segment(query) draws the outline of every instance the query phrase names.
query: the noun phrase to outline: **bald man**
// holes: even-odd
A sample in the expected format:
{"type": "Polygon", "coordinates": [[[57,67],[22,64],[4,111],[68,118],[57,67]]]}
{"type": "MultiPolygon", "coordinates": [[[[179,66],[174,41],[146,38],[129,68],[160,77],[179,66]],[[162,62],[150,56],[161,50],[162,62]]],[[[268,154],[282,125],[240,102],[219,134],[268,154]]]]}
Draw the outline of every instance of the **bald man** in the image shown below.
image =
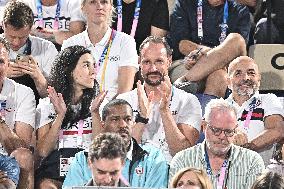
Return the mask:
{"type": "Polygon", "coordinates": [[[259,89],[261,78],[258,67],[254,60],[246,56],[239,56],[230,63],[228,70],[228,77],[229,87],[232,91],[232,93],[227,100],[238,109],[238,125],[239,127],[238,132],[235,138],[235,144],[241,145],[252,150],[259,152],[267,166],[268,163],[270,158],[271,160],[274,149],[274,144],[283,138],[284,125],[283,118],[284,111],[278,98],[273,94],[259,94],[259,89]]]}

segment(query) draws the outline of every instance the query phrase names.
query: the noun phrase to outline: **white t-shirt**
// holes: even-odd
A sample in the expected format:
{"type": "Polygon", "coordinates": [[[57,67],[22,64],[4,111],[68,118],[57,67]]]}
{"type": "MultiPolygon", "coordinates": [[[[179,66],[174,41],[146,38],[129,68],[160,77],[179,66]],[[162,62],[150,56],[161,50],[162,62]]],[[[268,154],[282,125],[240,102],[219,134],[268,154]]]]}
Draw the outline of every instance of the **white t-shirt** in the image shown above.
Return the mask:
{"type": "Polygon", "coordinates": [[[2,26],[2,24],[4,13],[5,7],[8,2],[12,0],[0,0],[0,26],[2,26]]]}
{"type": "MultiPolygon", "coordinates": [[[[77,147],[88,150],[89,147],[92,141],[92,119],[93,118],[89,117],[85,119],[71,125],[69,124],[66,129],[62,129],[62,136],[59,140],[58,148],[77,148],[77,147]],[[82,123],[83,128],[82,139],[82,145],[79,141],[78,132],[80,127],[80,123],[82,123]]],[[[38,129],[44,126],[49,123],[53,122],[55,118],[56,114],[53,104],[51,103],[49,98],[43,98],[45,99],[40,99],[36,112],[36,125],[37,129],[38,129]]]]}
{"type": "MultiPolygon", "coordinates": [[[[173,86],[172,89],[172,95],[170,105],[170,109],[172,113],[173,117],[177,124],[180,123],[187,124],[195,128],[200,132],[201,118],[202,120],[201,113],[201,106],[197,98],[193,95],[177,88],[173,86]]],[[[159,103],[155,103],[149,117],[149,123],[145,125],[145,129],[142,138],[142,144],[149,143],[162,150],[162,151],[165,156],[167,161],[170,162],[172,158],[171,154],[170,154],[168,145],[166,141],[165,135],[165,131],[163,126],[161,116],[159,110],[159,103]]],[[[132,91],[118,95],[117,98],[126,100],[131,106],[133,108],[134,116],[140,111],[138,107],[138,102],[137,89],[132,90],[132,91]]]]}
{"type": "MultiPolygon", "coordinates": [[[[70,22],[77,21],[85,21],[80,7],[80,0],[60,0],[60,5],[59,26],[59,30],[64,31],[69,31],[70,23],[70,22]]],[[[44,28],[50,29],[54,29],[53,24],[56,13],[57,3],[56,5],[50,6],[42,6],[42,12],[43,16],[44,28]]],[[[37,0],[20,0],[29,6],[32,10],[34,14],[34,24],[35,28],[39,26],[39,22],[37,6],[37,0]]]]}
{"type": "MultiPolygon", "coordinates": [[[[14,129],[15,123],[16,122],[21,122],[25,123],[29,125],[33,128],[35,128],[35,110],[36,106],[35,97],[33,92],[30,88],[23,85],[19,84],[12,80],[5,77],[2,90],[0,94],[1,96],[1,113],[3,110],[3,100],[7,99],[6,100],[5,116],[4,114],[6,124],[12,129],[14,129]]],[[[3,150],[1,143],[0,146],[0,153],[5,153],[3,150]]]]}
{"type": "MultiPolygon", "coordinates": [[[[257,91],[250,99],[245,102],[240,107],[233,99],[232,94],[228,97],[227,101],[231,103],[238,111],[238,124],[244,133],[246,133],[249,141],[253,139],[262,132],[263,132],[265,128],[264,121],[265,117],[272,115],[276,115],[278,114],[283,116],[284,114],[283,108],[279,100],[276,95],[272,94],[259,94],[257,91]],[[249,126],[247,130],[245,130],[244,124],[249,111],[250,111],[250,106],[253,107],[252,115],[249,124],[248,123],[249,126]]],[[[273,158],[272,157],[273,149],[274,151],[273,145],[271,145],[266,148],[262,150],[259,152],[263,159],[266,165],[270,164],[269,163],[269,159],[273,158]]]]}
{"type": "MultiPolygon", "coordinates": [[[[115,32],[116,34],[111,47],[105,73],[105,80],[103,89],[108,91],[107,98],[110,99],[117,93],[118,87],[118,81],[117,83],[118,75],[118,71],[119,67],[128,66],[134,67],[138,70],[139,66],[138,65],[138,57],[136,49],[136,44],[134,38],[124,33],[120,32],[115,32]]],[[[62,49],[74,45],[80,45],[88,48],[91,52],[96,62],[98,62],[104,50],[106,45],[107,45],[112,32],[112,28],[108,28],[106,33],[100,42],[94,45],[91,42],[88,36],[87,30],[68,39],[63,42],[62,49]]],[[[96,78],[100,85],[102,84],[102,77],[103,69],[104,65],[102,64],[99,68],[96,78]]]]}
{"type": "MultiPolygon", "coordinates": [[[[29,36],[29,38],[31,42],[31,54],[34,58],[38,64],[39,67],[41,71],[45,77],[46,78],[49,76],[54,60],[58,52],[55,47],[53,43],[47,40],[40,38],[32,36],[29,36]]],[[[9,55],[10,60],[13,61],[15,60],[17,55],[19,54],[23,54],[24,51],[26,47],[26,45],[25,45],[18,50],[19,51],[13,51],[11,48],[9,55]]],[[[4,36],[3,34],[0,36],[4,36]]]]}

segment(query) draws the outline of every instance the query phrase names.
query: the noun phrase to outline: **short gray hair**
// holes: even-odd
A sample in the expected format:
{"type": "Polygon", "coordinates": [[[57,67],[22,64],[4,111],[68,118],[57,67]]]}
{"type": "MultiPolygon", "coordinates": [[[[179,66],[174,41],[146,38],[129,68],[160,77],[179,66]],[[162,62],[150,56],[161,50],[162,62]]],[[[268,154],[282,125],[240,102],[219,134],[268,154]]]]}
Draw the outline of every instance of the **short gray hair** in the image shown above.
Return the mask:
{"type": "Polygon", "coordinates": [[[237,57],[233,60],[231,61],[228,67],[228,75],[231,76],[233,72],[233,66],[244,61],[249,62],[250,62],[254,63],[257,67],[258,69],[258,66],[252,58],[247,56],[241,56],[237,57]]]}
{"type": "Polygon", "coordinates": [[[224,112],[231,111],[235,114],[236,118],[237,116],[237,111],[235,107],[227,101],[222,98],[220,99],[213,99],[206,105],[205,109],[204,118],[206,122],[210,122],[212,111],[214,109],[224,112]]]}

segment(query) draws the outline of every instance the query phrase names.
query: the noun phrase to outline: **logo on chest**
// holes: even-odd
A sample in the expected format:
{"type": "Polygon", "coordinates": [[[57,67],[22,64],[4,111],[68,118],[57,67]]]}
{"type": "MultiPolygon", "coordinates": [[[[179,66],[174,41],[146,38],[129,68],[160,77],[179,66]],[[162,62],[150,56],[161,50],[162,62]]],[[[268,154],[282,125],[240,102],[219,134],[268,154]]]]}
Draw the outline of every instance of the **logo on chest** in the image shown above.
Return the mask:
{"type": "Polygon", "coordinates": [[[113,62],[121,60],[120,59],[120,55],[115,55],[117,56],[111,56],[109,57],[109,61],[113,62]]]}

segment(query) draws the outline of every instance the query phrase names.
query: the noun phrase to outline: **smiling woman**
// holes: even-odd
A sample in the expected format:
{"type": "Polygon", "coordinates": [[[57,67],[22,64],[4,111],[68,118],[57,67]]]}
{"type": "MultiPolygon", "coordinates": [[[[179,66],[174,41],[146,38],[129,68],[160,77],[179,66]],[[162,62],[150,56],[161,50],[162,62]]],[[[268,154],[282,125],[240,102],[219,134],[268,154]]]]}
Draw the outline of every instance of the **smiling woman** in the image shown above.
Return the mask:
{"type": "Polygon", "coordinates": [[[38,142],[37,146],[39,155],[43,158],[40,167],[36,170],[37,188],[47,188],[51,187],[60,188],[67,172],[71,159],[77,152],[88,148],[92,140],[92,120],[89,109],[91,101],[94,97],[98,89],[95,79],[96,74],[94,60],[89,50],[81,46],[71,46],[60,52],[55,61],[51,72],[51,76],[49,80],[48,97],[40,101],[37,110],[38,121],[37,132],[38,142]]]}
{"type": "Polygon", "coordinates": [[[83,13],[86,17],[87,21],[87,30],[64,41],[62,48],[74,45],[81,45],[89,49],[95,60],[96,60],[98,73],[96,78],[100,86],[100,90],[108,91],[107,98],[109,100],[113,98],[118,94],[126,92],[131,90],[134,82],[134,76],[138,69],[138,56],[136,50],[136,44],[134,39],[130,36],[122,32],[116,31],[110,28],[113,10],[112,0],[83,0],[81,6],[83,13]]]}

